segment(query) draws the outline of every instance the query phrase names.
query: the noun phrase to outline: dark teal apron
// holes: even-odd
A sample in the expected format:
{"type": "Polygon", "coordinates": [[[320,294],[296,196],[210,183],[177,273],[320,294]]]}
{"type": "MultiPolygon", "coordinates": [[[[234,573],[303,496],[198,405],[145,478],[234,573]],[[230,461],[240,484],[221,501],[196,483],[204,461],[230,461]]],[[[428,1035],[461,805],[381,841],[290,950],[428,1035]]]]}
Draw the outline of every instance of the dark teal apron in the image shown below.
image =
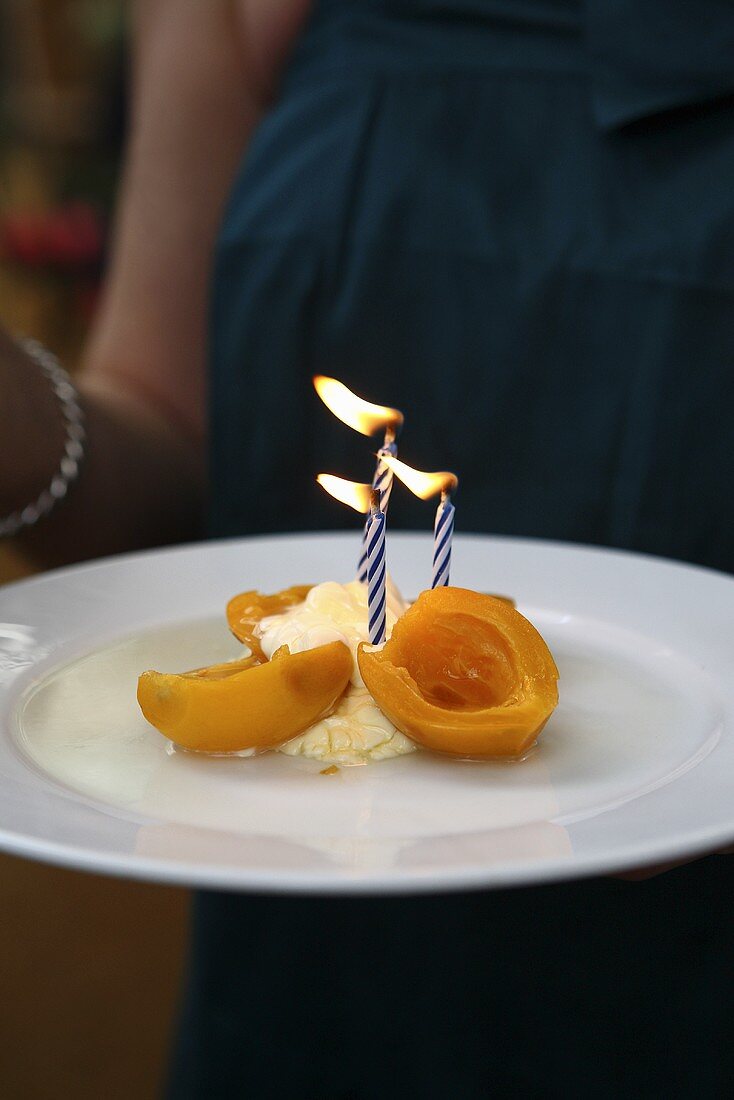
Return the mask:
{"type": "MultiPolygon", "coordinates": [[[[407,411],[403,456],[419,467],[456,469],[461,476],[460,528],[613,544],[734,570],[732,423],[734,388],[734,4],[708,0],[321,0],[294,55],[277,105],[257,131],[234,188],[218,245],[212,310],[212,533],[218,536],[349,524],[312,482],[319,468],[365,480],[364,443],[331,420],[309,388],[312,373],[334,374],[368,396],[407,411]]],[[[363,901],[298,900],[201,895],[196,902],[193,953],[172,1084],[172,1096],[333,1097],[478,1097],[504,1090],[524,1097],[725,1096],[733,1086],[729,865],[715,856],[644,884],[598,881],[470,896],[363,901]]],[[[392,524],[421,525],[426,511],[403,497],[392,524]]]]}

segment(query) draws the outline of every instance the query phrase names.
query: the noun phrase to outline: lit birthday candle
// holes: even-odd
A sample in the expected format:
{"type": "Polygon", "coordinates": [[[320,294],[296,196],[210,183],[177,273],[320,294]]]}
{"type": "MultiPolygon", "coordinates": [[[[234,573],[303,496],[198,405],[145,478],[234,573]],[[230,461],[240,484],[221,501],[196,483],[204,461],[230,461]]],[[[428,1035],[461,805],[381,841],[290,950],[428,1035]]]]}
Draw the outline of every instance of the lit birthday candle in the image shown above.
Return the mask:
{"type": "MultiPolygon", "coordinates": [[[[390,438],[386,431],[384,445],[377,454],[377,461],[375,473],[372,483],[372,488],[377,492],[380,502],[380,510],[386,515],[392,489],[393,475],[391,470],[384,460],[387,457],[395,457],[397,453],[397,445],[394,438],[390,438]]],[[[357,577],[363,583],[368,580],[368,535],[369,519],[364,528],[361,554],[358,562],[357,577]]]]}
{"type": "Polygon", "coordinates": [[[379,489],[372,489],[371,506],[367,528],[368,606],[370,643],[375,646],[385,642],[386,627],[386,607],[385,514],[381,507],[381,498],[379,489]]]}
{"type": "MultiPolygon", "coordinates": [[[[371,487],[380,493],[380,511],[387,513],[392,485],[392,472],[385,460],[397,456],[397,436],[403,424],[403,414],[397,409],[368,402],[356,395],[336,379],[324,376],[316,376],[313,381],[316,392],[331,412],[346,424],[362,434],[369,436],[379,431],[385,432],[383,444],[377,454],[377,463],[371,487]]],[[[368,517],[363,534],[362,548],[357,571],[358,579],[365,584],[368,580],[368,529],[371,521],[368,517]]]]}
{"type": "Polygon", "coordinates": [[[434,528],[434,544],[432,570],[432,588],[449,585],[455,510],[449,492],[443,492],[436,514],[434,528]]]}
{"type": "Polygon", "coordinates": [[[368,513],[366,528],[367,534],[368,633],[371,644],[380,644],[385,640],[386,626],[386,590],[385,515],[380,506],[380,492],[371,485],[354,483],[334,475],[321,473],[317,477],[317,482],[334,498],[360,512],[368,513]]]}
{"type": "Polygon", "coordinates": [[[458,479],[455,474],[445,471],[432,473],[420,471],[393,457],[387,456],[384,460],[396,476],[417,496],[422,499],[428,499],[439,494],[440,500],[435,518],[432,578],[432,588],[449,585],[455,512],[451,497],[458,487],[458,479]]]}

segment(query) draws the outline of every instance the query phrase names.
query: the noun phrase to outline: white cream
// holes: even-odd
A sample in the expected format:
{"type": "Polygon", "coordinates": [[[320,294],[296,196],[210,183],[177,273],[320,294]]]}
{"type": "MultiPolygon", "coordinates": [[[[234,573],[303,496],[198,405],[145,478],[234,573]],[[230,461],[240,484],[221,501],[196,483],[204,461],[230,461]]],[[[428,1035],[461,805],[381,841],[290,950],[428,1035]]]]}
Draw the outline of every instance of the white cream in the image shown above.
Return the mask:
{"type": "MultiPolygon", "coordinates": [[[[332,713],[281,747],[280,751],[290,755],[301,755],[329,763],[352,764],[384,759],[415,751],[415,744],[397,730],[380,710],[365,687],[359,672],[356,656],[358,644],[369,641],[367,630],[367,590],[365,585],[354,581],[344,585],[334,582],[326,582],[311,589],[305,601],[280,615],[264,618],[259,626],[261,646],[268,659],[283,645],[287,645],[292,653],[301,652],[335,641],[341,641],[350,649],[353,660],[351,683],[332,713]]],[[[387,638],[391,634],[395,621],[408,607],[389,578],[387,588],[387,638]]]]}
{"type": "Polygon", "coordinates": [[[377,706],[366,688],[350,685],[332,714],[318,722],[280,748],[280,752],[294,756],[298,755],[320,760],[330,764],[354,764],[387,759],[415,751],[416,745],[393,726],[377,706]]]}
{"type": "MultiPolygon", "coordinates": [[[[350,649],[353,659],[352,685],[364,687],[357,663],[357,648],[360,643],[369,641],[368,628],[367,586],[355,580],[344,585],[334,582],[326,582],[312,588],[304,602],[279,615],[266,617],[261,620],[258,631],[263,651],[269,661],[278,648],[287,644],[291,653],[303,652],[334,641],[341,641],[350,649]]],[[[393,582],[388,577],[387,588],[387,618],[386,637],[390,637],[395,622],[408,607],[393,582]]]]}

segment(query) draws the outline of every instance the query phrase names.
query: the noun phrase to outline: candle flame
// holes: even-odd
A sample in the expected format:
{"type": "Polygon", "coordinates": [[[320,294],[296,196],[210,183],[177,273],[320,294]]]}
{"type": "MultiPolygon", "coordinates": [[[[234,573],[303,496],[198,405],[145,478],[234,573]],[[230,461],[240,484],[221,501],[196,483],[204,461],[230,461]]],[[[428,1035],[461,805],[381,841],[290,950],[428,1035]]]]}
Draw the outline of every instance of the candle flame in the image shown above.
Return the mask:
{"type": "Polygon", "coordinates": [[[352,482],[332,474],[320,473],[316,479],[319,485],[335,499],[364,514],[370,512],[373,492],[371,485],[352,482]]]}
{"type": "Polygon", "coordinates": [[[380,430],[394,436],[399,432],[403,424],[403,414],[396,409],[367,402],[350,391],[344,384],[333,378],[319,375],[312,380],[317,393],[323,402],[338,419],[362,434],[368,436],[380,430]]]}
{"type": "Polygon", "coordinates": [[[448,471],[428,472],[420,471],[389,455],[384,455],[382,460],[405,485],[412,492],[422,499],[426,500],[435,495],[455,492],[458,486],[458,479],[456,475],[448,471]]]}

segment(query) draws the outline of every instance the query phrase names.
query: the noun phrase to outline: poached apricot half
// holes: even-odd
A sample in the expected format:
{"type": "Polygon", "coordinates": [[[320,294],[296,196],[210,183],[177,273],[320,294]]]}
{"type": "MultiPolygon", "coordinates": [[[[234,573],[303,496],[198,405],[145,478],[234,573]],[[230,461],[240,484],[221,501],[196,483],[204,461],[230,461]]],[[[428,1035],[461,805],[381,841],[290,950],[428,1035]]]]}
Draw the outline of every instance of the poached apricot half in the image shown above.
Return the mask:
{"type": "Polygon", "coordinates": [[[333,642],[302,653],[291,654],[285,646],[278,650],[270,661],[263,662],[256,656],[223,665],[217,665],[180,674],[167,674],[148,670],[139,678],[137,698],[145,718],[176,745],[193,751],[221,753],[271,748],[285,742],[331,712],[349,682],[353,667],[351,652],[342,642],[333,642]]]}
{"type": "Polygon", "coordinates": [[[390,640],[378,651],[361,644],[357,660],[363,680],[381,710],[404,734],[428,749],[465,758],[520,757],[534,742],[558,703],[558,671],[548,646],[535,628],[508,601],[461,588],[443,587],[424,592],[395,625],[390,640]]]}
{"type": "Polygon", "coordinates": [[[227,604],[226,615],[229,627],[237,639],[247,645],[253,655],[265,660],[257,631],[260,622],[263,618],[281,614],[305,600],[312,586],[308,585],[296,585],[271,595],[265,595],[253,590],[246,591],[233,597],[227,604]]]}

